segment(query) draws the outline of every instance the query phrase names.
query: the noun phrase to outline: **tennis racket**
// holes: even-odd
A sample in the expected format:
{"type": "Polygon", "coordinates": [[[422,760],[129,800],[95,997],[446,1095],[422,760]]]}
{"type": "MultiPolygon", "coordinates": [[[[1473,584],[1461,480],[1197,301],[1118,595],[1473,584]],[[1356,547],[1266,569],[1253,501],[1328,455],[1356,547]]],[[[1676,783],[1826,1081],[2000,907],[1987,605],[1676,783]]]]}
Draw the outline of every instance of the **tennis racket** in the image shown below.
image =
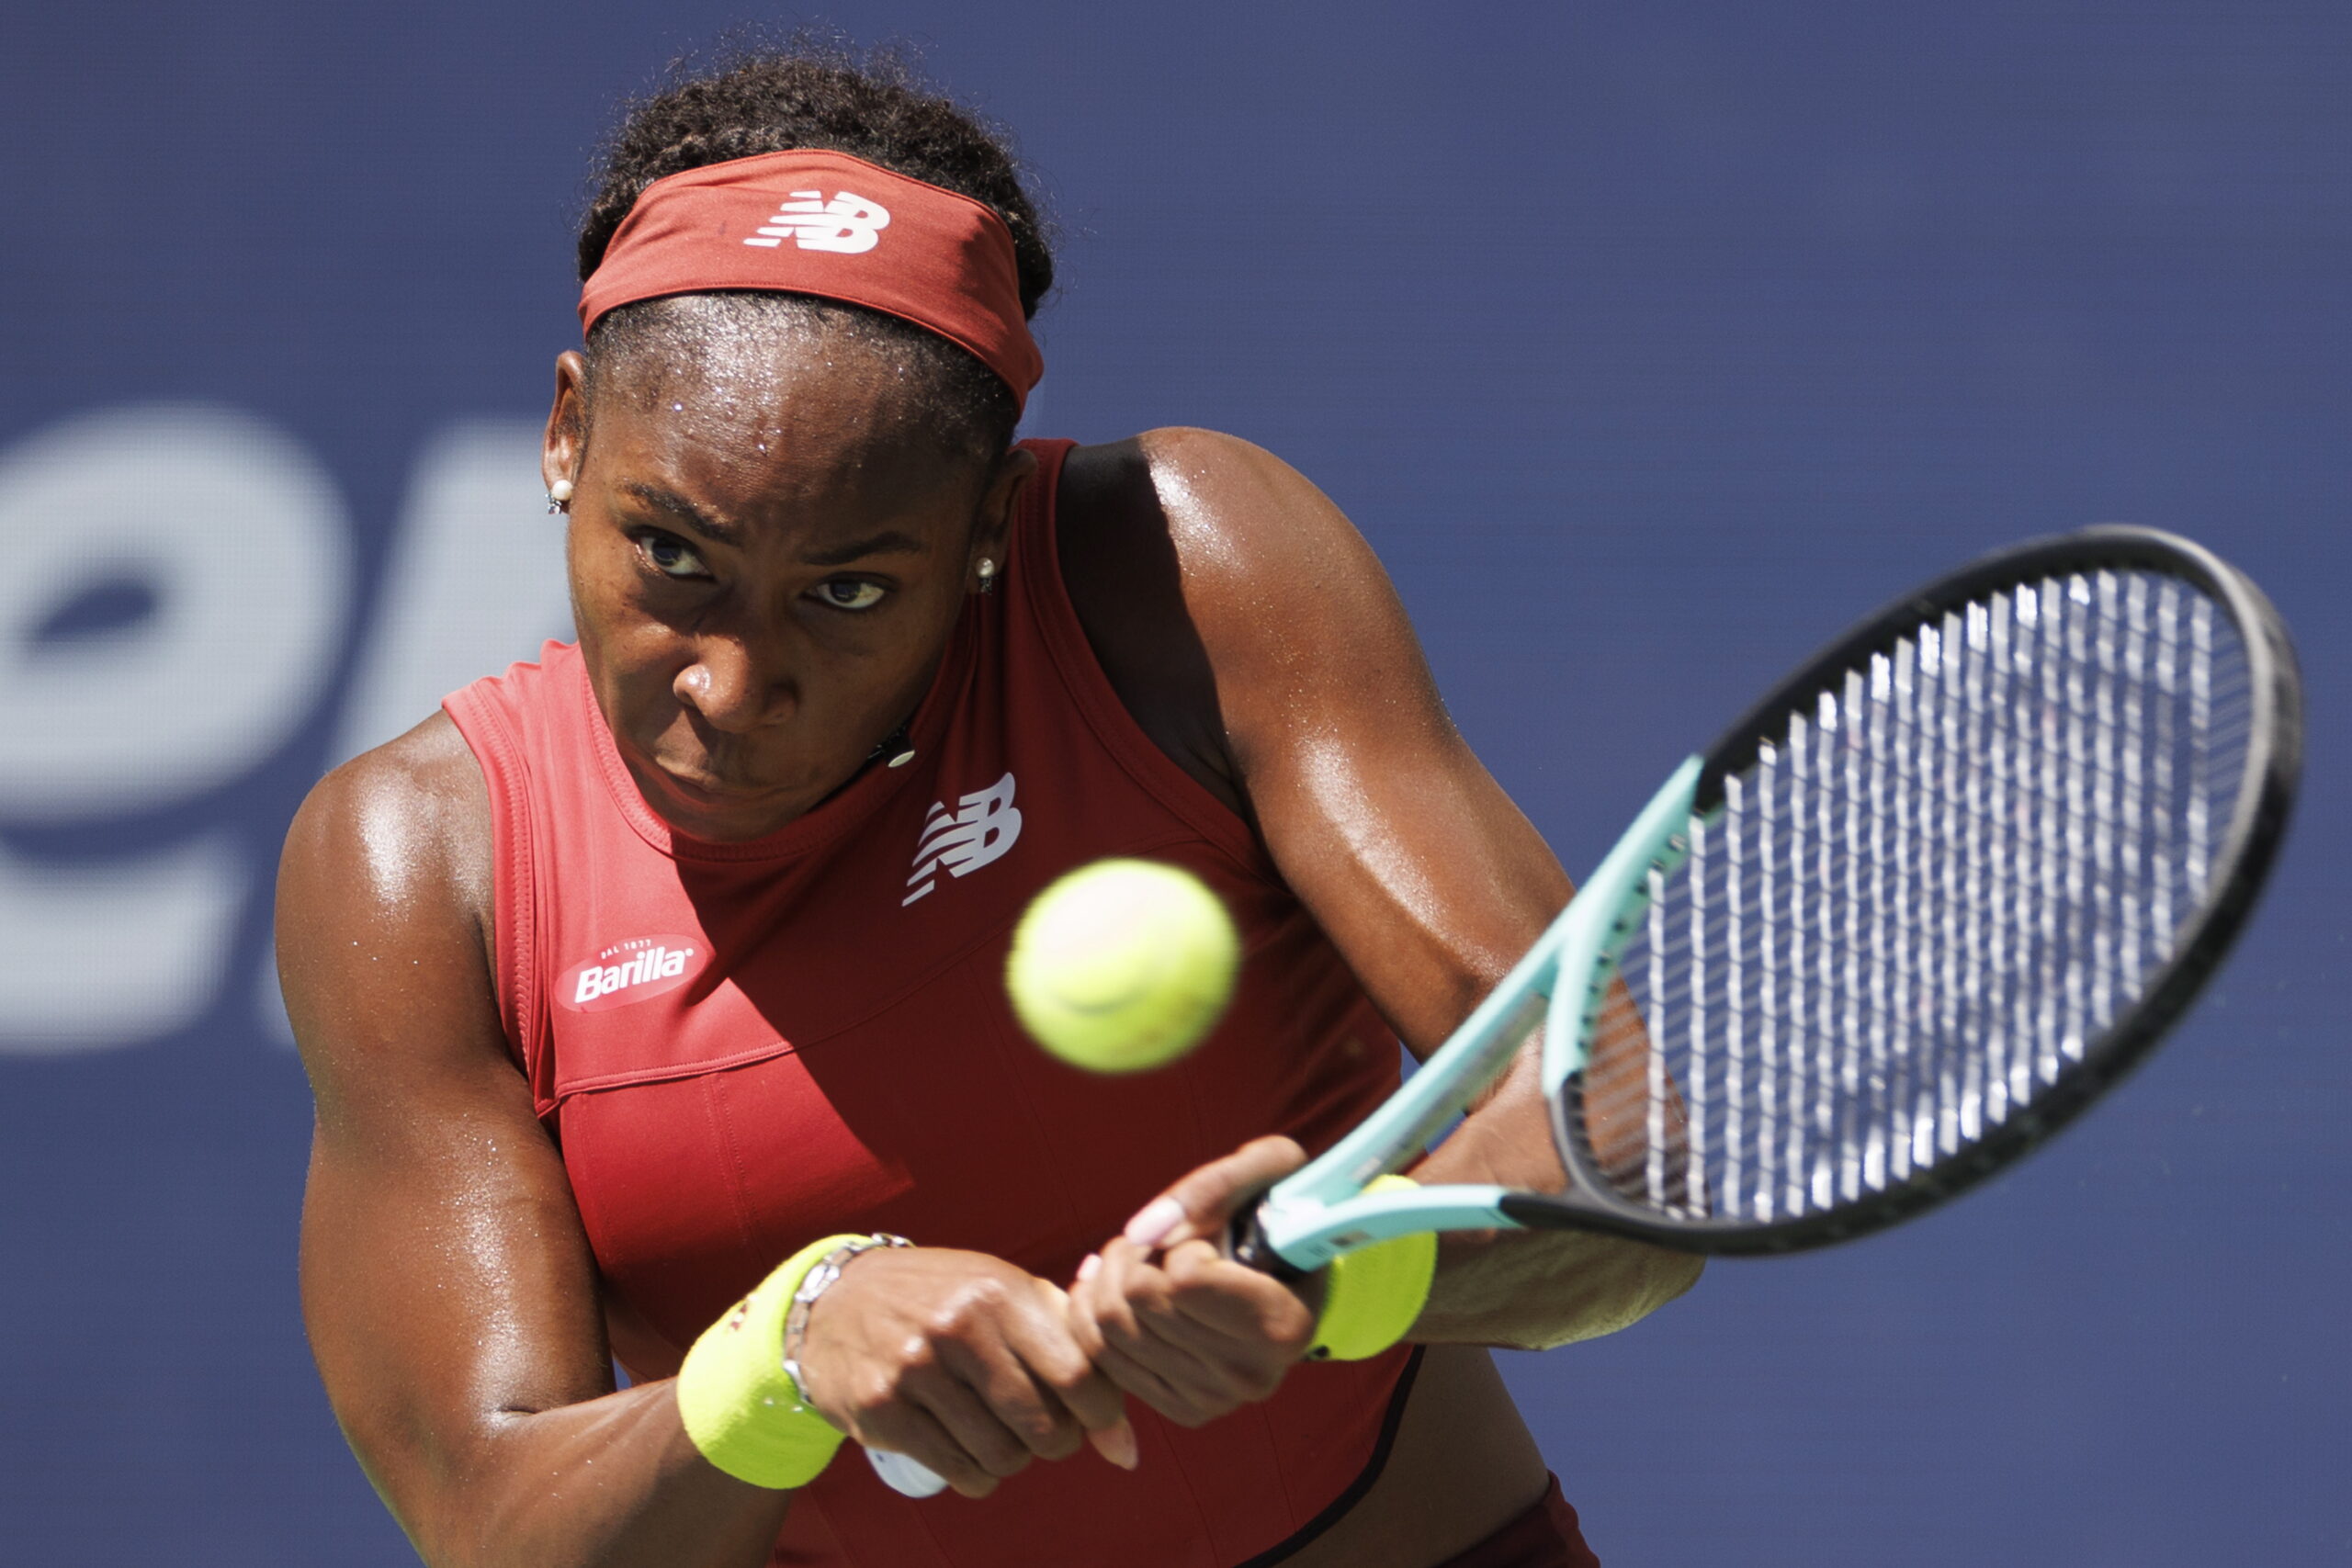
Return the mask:
{"type": "Polygon", "coordinates": [[[1576,1227],[1711,1255],[1791,1252],[1857,1236],[1926,1212],[2019,1158],[2077,1115],[2147,1054],[2186,1010],[2245,924],[2285,829],[2301,766],[2301,682],[2282,622],[2250,581],[2197,544],[2152,530],[2111,525],[2007,549],[1920,589],[1857,626],[1772,690],[1713,745],[1679,766],[1544,936],[1401,1090],[1326,1154],[1272,1188],[1241,1226],[1237,1255],[1266,1268],[1312,1270],[1339,1254],[1411,1230],[1576,1227]],[[1458,1185],[1363,1194],[1371,1179],[1406,1165],[1502,1069],[1538,1024],[1555,1144],[1570,1185],[1555,1194],[1458,1185]]]}
{"type": "Polygon", "coordinates": [[[2245,922],[2283,833],[2300,773],[2300,677],[2283,624],[2251,581],[2199,545],[2153,530],[2111,525],[2011,547],[1920,589],[1858,626],[1773,689],[1709,749],[1679,765],[1542,939],[1401,1089],[1334,1146],[1272,1189],[1233,1228],[1233,1255],[1276,1274],[1311,1271],[1341,1254],[1410,1231],[1572,1226],[1704,1254],[1788,1253],[1854,1237],[1924,1213],[2018,1159],[2076,1116],[2148,1053],[2191,1003],[2245,922]],[[1372,1179],[1406,1166],[1504,1069],[1537,1027],[1554,1135],[1569,1186],[1555,1193],[1464,1184],[1364,1192],[1372,1179]]]}

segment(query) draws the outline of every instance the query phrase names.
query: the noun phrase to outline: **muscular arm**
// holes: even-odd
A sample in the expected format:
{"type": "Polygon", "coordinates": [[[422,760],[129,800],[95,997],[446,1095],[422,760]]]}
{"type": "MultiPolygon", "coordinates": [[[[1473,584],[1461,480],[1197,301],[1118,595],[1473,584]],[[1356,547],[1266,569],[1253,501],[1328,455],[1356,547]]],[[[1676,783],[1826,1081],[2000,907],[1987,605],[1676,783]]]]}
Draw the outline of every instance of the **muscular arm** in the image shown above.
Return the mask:
{"type": "Polygon", "coordinates": [[[684,1436],[667,1382],[615,1393],[588,1248],[563,1170],[503,1042],[488,968],[490,829],[484,784],[453,726],[442,716],[324,780],[298,815],[281,865],[277,919],[284,990],[316,1096],[316,1124],[302,1229],[301,1280],[307,1328],[336,1416],[368,1474],[428,1563],[748,1568],[767,1560],[788,1497],[740,1483],[707,1464],[684,1436]]]}
{"type": "MultiPolygon", "coordinates": [[[[1063,545],[1074,596],[1104,665],[1149,734],[1193,773],[1253,819],[1276,863],[1412,1051],[1426,1055],[1506,972],[1567,900],[1571,886],[1543,840],[1474,756],[1447,716],[1402,608],[1376,558],[1330,501],[1280,460],[1233,437],[1174,429],[1075,458],[1071,491],[1099,524],[1063,545]]],[[[1536,1348],[1610,1332],[1688,1289],[1699,1261],[1614,1237],[1498,1232],[1448,1237],[1437,1286],[1413,1337],[1536,1348]]],[[[1418,1179],[1555,1189],[1563,1184],[1531,1048],[1415,1175],[1418,1179]]]]}

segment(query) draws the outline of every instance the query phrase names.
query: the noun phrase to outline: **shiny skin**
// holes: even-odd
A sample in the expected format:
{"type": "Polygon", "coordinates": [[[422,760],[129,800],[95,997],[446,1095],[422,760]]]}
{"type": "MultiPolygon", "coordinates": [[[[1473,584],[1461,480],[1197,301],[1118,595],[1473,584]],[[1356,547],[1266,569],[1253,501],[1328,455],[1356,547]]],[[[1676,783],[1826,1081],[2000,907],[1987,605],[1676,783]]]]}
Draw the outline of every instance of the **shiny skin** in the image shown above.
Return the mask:
{"type": "MultiPolygon", "coordinates": [[[[747,1567],[763,1562],[790,1503],[708,1467],[685,1439],[666,1382],[615,1392],[596,1275],[560,1163],[508,1057],[492,998],[490,815],[481,774],[444,716],[322,780],[290,830],[278,885],[280,973],[318,1103],[300,1263],[306,1319],[332,1404],[369,1475],[428,1562],[747,1567]]],[[[814,807],[854,774],[917,699],[1035,465],[1018,453],[992,466],[941,456],[899,415],[891,366],[855,344],[798,344],[761,362],[649,373],[584,401],[578,361],[560,361],[544,459],[547,479],[571,479],[571,578],[595,689],[647,800],[679,829],[708,840],[756,837],[814,807]]],[[[1152,739],[1249,820],[1410,1046],[1429,1050],[1539,931],[1569,891],[1545,847],[1452,730],[1387,579],[1344,518],[1299,475],[1248,444],[1199,431],[1165,431],[1072,454],[1060,496],[1063,563],[1080,617],[1114,686],[1152,739]]],[[[1312,1299],[1216,1257],[1204,1237],[1298,1152],[1268,1138],[1185,1177],[1070,1282],[1039,1281],[998,1258],[923,1247],[856,1258],[811,1315],[801,1357],[818,1403],[844,1428],[917,1455],[974,1495],[1028,1462],[1063,1461],[1087,1440],[1115,1462],[1133,1461],[1122,1397],[1197,1423],[1269,1393],[1307,1343],[1312,1299]]],[[[1544,1467],[1479,1345],[1551,1345],[1622,1325],[1688,1288],[1696,1263],[1605,1237],[1453,1237],[1416,1337],[1432,1344],[1385,1478],[1340,1525],[1292,1562],[1419,1568],[1477,1540],[1539,1495],[1544,1467]]],[[[1558,1181],[1530,1060],[1499,1087],[1419,1172],[1427,1179],[1558,1181]]]]}

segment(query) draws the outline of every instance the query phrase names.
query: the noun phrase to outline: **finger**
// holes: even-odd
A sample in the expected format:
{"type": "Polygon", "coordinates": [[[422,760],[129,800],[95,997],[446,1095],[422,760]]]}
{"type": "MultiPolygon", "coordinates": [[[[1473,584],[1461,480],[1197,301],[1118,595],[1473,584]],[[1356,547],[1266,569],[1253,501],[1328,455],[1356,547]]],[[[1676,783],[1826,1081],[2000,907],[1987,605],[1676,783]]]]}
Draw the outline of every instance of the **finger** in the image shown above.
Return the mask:
{"type": "Polygon", "coordinates": [[[1072,1337],[1091,1369],[1103,1372],[1120,1400],[1119,1416],[1114,1425],[1101,1427],[1089,1421],[1088,1439],[1106,1460],[1125,1469],[1135,1469],[1139,1460],[1139,1449],[1133,1430],[1125,1415],[1124,1395],[1126,1387],[1102,1367],[1102,1359],[1108,1348],[1093,1314],[1088,1282],[1100,1267],[1100,1258],[1090,1256],[1077,1276],[1072,1292],[1065,1296],[1065,1309],[1072,1337]]]}
{"type": "Polygon", "coordinates": [[[998,1417],[1040,1458],[1059,1460],[1076,1451],[1083,1438],[1102,1435],[1097,1450],[1125,1468],[1132,1468],[1132,1434],[1125,1431],[1120,1391],[1098,1371],[1071,1329],[1069,1298],[1060,1289],[1042,1280],[1032,1281],[1032,1293],[1021,1308],[1008,1314],[1001,1325],[1005,1357],[984,1361],[980,1377],[973,1380],[998,1417]]]}
{"type": "MultiPolygon", "coordinates": [[[[1157,1278],[1140,1250],[1123,1236],[1103,1248],[1103,1253],[1119,1252],[1123,1264],[1102,1287],[1094,1283],[1103,1269],[1103,1256],[1088,1257],[1072,1285],[1072,1331],[1090,1359],[1099,1354],[1106,1325],[1122,1332],[1122,1340],[1133,1340],[1153,1328],[1147,1315],[1172,1309],[1216,1336],[1281,1342],[1315,1329],[1315,1310],[1282,1281],[1224,1257],[1205,1241],[1188,1241],[1159,1258],[1157,1278]]],[[[1185,1344],[1206,1349],[1210,1342],[1179,1330],[1185,1344]]]]}
{"type": "Polygon", "coordinates": [[[1122,1470],[1134,1471],[1139,1466],[1139,1442],[1133,1427],[1125,1415],[1123,1401],[1122,1413],[1113,1425],[1100,1428],[1090,1428],[1087,1435],[1089,1442],[1102,1458],[1122,1470]]]}
{"type": "Polygon", "coordinates": [[[1208,1404],[1163,1379],[1157,1372],[1114,1347],[1106,1347],[1099,1364],[1114,1383],[1166,1418],[1187,1427],[1196,1427],[1227,1412],[1227,1407],[1208,1404]]]}
{"type": "Polygon", "coordinates": [[[899,1395],[932,1414],[976,1465],[998,1479],[1022,1473],[1030,1461],[1030,1447],[1014,1428],[996,1414],[995,1403],[980,1391],[987,1373],[953,1352],[953,1347],[941,1347],[944,1353],[937,1369],[906,1379],[899,1395]]]}
{"type": "MultiPolygon", "coordinates": [[[[1175,1404],[1192,1412],[1195,1420],[1229,1409],[1240,1397],[1234,1377],[1219,1364],[1214,1336],[1186,1319],[1167,1298],[1170,1282],[1134,1245],[1116,1238],[1102,1249],[1103,1266],[1086,1285],[1104,1346],[1147,1371],[1175,1396],[1175,1404]]],[[[1113,1380],[1172,1417],[1180,1413],[1150,1391],[1114,1376],[1113,1380]]]]}
{"type": "Polygon", "coordinates": [[[1131,1315],[1130,1304],[1116,1290],[1123,1272],[1094,1258],[1095,1268],[1082,1271],[1069,1296],[1075,1334],[1093,1363],[1117,1388],[1141,1400],[1157,1412],[1187,1427],[1196,1426],[1218,1413],[1208,1408],[1189,1386],[1180,1387],[1149,1364],[1118,1347],[1106,1335],[1114,1335],[1130,1343],[1146,1344],[1148,1337],[1131,1315]]]}
{"type": "Polygon", "coordinates": [[[871,1418],[855,1422],[851,1435],[866,1447],[897,1451],[921,1461],[947,1482],[959,1495],[975,1499],[989,1495],[999,1480],[981,1467],[928,1409],[901,1400],[874,1412],[871,1418]]]}
{"type": "MultiPolygon", "coordinates": [[[[943,1366],[978,1396],[990,1417],[1034,1456],[1052,1460],[1066,1459],[1088,1440],[1114,1465],[1133,1469],[1138,1450],[1118,1387],[1098,1371],[1070,1327],[1071,1309],[1067,1294],[1048,1281],[1032,1280],[1032,1290],[998,1320],[995,1337],[984,1344],[963,1343],[943,1347],[943,1366]]],[[[996,1451],[975,1449],[975,1455],[994,1474],[1011,1473],[996,1451]]]]}
{"type": "Polygon", "coordinates": [[[1148,1252],[1124,1238],[1114,1238],[1099,1252],[1102,1266],[1083,1287],[1102,1339],[1131,1351],[1154,1337],[1149,1319],[1165,1309],[1162,1297],[1169,1284],[1164,1275],[1151,1264],[1148,1252]]]}
{"type": "Polygon", "coordinates": [[[1235,1152],[1192,1171],[1133,1216],[1123,1232],[1126,1238],[1148,1249],[1219,1235],[1245,1201],[1305,1163],[1305,1152],[1295,1141],[1280,1135],[1255,1139],[1235,1152]]]}
{"type": "Polygon", "coordinates": [[[1043,1303],[1064,1333],[1023,1352],[1034,1371],[1084,1428],[1087,1439],[1103,1458],[1120,1468],[1133,1470],[1140,1458],[1136,1435],[1126,1417],[1123,1393],[1094,1364],[1093,1352],[1101,1344],[1098,1331],[1068,1294],[1046,1280],[1037,1282],[1043,1303]]]}
{"type": "Polygon", "coordinates": [[[1170,1303],[1188,1325],[1206,1338],[1193,1338],[1170,1325],[1158,1331],[1188,1346],[1196,1355],[1223,1372],[1240,1399],[1252,1402],[1270,1398],[1314,1339],[1317,1314],[1286,1285],[1225,1258],[1205,1243],[1193,1241],[1161,1260],[1171,1284],[1170,1303]]]}
{"type": "Polygon", "coordinates": [[[1095,1293],[1091,1284],[1102,1266],[1100,1255],[1090,1255],[1081,1264],[1065,1298],[1065,1310],[1074,1342],[1090,1361],[1097,1360],[1103,1347],[1102,1332],[1095,1314],[1095,1293]]]}
{"type": "Polygon", "coordinates": [[[1314,1316],[1288,1288],[1262,1274],[1226,1259],[1204,1241],[1185,1243],[1150,1266],[1124,1270],[1132,1314],[1148,1340],[1122,1346],[1197,1402],[1225,1409],[1270,1397],[1313,1336],[1314,1316]],[[1173,1359],[1179,1354],[1190,1357],[1190,1365],[1173,1359]]]}
{"type": "Polygon", "coordinates": [[[1115,1238],[1082,1266],[1069,1294],[1074,1316],[1082,1321],[1079,1333],[1080,1345],[1091,1358],[1109,1336],[1133,1337],[1140,1333],[1124,1287],[1126,1270],[1124,1262],[1114,1262],[1112,1258],[1133,1259],[1138,1250],[1130,1244],[1115,1238]]]}
{"type": "MultiPolygon", "coordinates": [[[[1175,1252],[1154,1258],[1119,1237],[1105,1247],[1107,1289],[1116,1289],[1121,1294],[1121,1326],[1131,1322],[1133,1342],[1159,1339],[1203,1362],[1213,1374],[1241,1350],[1233,1335],[1213,1320],[1220,1309],[1204,1300],[1189,1312],[1181,1299],[1188,1293],[1205,1298],[1215,1292],[1216,1281],[1201,1280],[1196,1270],[1189,1282],[1182,1282],[1165,1267],[1170,1258],[1216,1253],[1204,1241],[1186,1242],[1175,1252]]],[[[1237,1272],[1223,1279],[1252,1292],[1269,1285],[1280,1291],[1281,1285],[1242,1265],[1227,1265],[1237,1272]]],[[[1252,1319],[1246,1308],[1238,1314],[1227,1308],[1225,1315],[1245,1325],[1252,1319]]],[[[1121,1347],[1134,1352],[1137,1345],[1122,1337],[1121,1347]]]]}
{"type": "Polygon", "coordinates": [[[1170,1250],[1158,1262],[1170,1282],[1170,1302],[1185,1317],[1214,1334],[1250,1346],[1263,1346],[1284,1359],[1295,1359],[1312,1337],[1316,1314],[1294,1289],[1270,1276],[1229,1259],[1206,1242],[1193,1240],[1170,1250]]]}

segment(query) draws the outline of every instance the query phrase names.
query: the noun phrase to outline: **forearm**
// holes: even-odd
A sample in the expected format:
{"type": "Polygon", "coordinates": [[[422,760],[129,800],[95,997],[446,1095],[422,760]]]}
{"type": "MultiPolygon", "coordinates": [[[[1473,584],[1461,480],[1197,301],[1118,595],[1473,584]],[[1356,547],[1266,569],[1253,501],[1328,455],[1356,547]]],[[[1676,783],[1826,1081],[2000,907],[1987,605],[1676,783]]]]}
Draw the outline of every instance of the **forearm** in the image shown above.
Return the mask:
{"type": "Polygon", "coordinates": [[[1448,1236],[1442,1241],[1438,1273],[1429,1303],[1408,1337],[1421,1343],[1466,1343],[1517,1349],[1541,1349],[1605,1335],[1628,1326],[1688,1290],[1702,1271],[1700,1258],[1615,1237],[1577,1232],[1505,1232],[1448,1236]]]}
{"type": "Polygon", "coordinates": [[[428,1488],[433,1499],[415,1510],[396,1497],[395,1507],[424,1562],[437,1568],[756,1568],[769,1560],[793,1494],[753,1487],[718,1472],[699,1455],[681,1426],[671,1382],[665,1381],[541,1412],[501,1412],[428,1488]]]}
{"type": "MultiPolygon", "coordinates": [[[[1409,1337],[1430,1343],[1472,1343],[1522,1349],[1543,1348],[1611,1333],[1638,1320],[1689,1289],[1701,1273],[1701,1258],[1621,1238],[1577,1231],[1537,1232],[1510,1230],[1452,1234],[1442,1238],[1438,1271],[1429,1303],[1409,1337]]],[[[1550,1137],[1548,1112],[1538,1084],[1537,1054],[1531,1046],[1498,1087],[1411,1175],[1420,1183],[1490,1183],[1536,1190],[1558,1190],[1566,1184],[1550,1137]]]]}

